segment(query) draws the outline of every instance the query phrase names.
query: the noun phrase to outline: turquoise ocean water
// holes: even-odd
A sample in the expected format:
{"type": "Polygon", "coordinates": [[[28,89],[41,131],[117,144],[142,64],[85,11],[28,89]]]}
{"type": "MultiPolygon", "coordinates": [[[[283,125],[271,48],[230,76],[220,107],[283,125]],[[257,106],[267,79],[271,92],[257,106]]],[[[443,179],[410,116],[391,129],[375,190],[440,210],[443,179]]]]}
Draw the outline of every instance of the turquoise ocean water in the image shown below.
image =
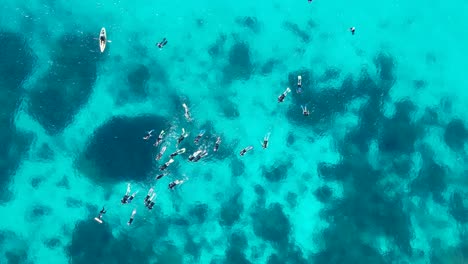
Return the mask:
{"type": "Polygon", "coordinates": [[[468,1],[402,1],[336,0],[292,1],[126,1],[2,0],[0,7],[0,139],[0,263],[318,263],[468,263],[468,168],[467,144],[468,136],[467,91],[468,1]],[[168,167],[169,174],[157,182],[158,167],[170,158],[182,127],[190,134],[179,146],[188,149],[168,167]],[[160,162],[154,159],[160,149],[151,145],[161,129],[167,131],[163,143],[168,149],[160,162]],[[157,191],[156,204],[151,212],[144,207],[142,200],[151,186],[157,191]],[[128,182],[138,193],[131,204],[120,204],[128,182]],[[209,154],[196,163],[188,162],[188,156],[199,148],[206,148],[209,154]],[[103,26],[110,41],[101,55],[97,39],[103,26]],[[104,205],[107,210],[102,225],[93,220],[104,205]],[[303,76],[303,94],[296,93],[296,76],[303,76]],[[170,181],[189,178],[174,190],[167,189],[170,181]],[[288,86],[292,91],[280,105],[276,99],[288,86]],[[182,103],[188,104],[193,120],[186,122],[182,103]],[[207,131],[198,146],[193,142],[200,129],[207,131]],[[261,140],[270,131],[269,149],[262,149],[261,140]],[[154,45],[166,36],[168,45],[160,50],[154,45]],[[217,136],[223,139],[218,152],[212,152],[217,136]],[[239,151],[250,144],[254,150],[241,157],[239,151]],[[133,225],[126,225],[132,210],[137,211],[133,225]],[[312,113],[303,117],[300,105],[307,105],[312,113]],[[148,142],[141,139],[152,128],[154,137],[148,142]],[[356,26],[355,36],[348,30],[356,26]]]}

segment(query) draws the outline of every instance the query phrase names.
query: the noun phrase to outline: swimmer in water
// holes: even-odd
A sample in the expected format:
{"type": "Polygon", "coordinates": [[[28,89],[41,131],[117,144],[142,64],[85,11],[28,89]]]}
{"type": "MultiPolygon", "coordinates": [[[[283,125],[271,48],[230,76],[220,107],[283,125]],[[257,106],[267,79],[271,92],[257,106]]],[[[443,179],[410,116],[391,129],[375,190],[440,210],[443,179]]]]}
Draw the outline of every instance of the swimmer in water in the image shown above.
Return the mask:
{"type": "Polygon", "coordinates": [[[155,158],[155,160],[160,160],[164,154],[166,150],[166,146],[163,146],[160,152],[159,153],[155,158]]]}
{"type": "Polygon", "coordinates": [[[180,154],[181,154],[185,153],[186,149],[184,148],[180,149],[178,149],[173,153],[169,156],[172,158],[180,154]]]}
{"type": "Polygon", "coordinates": [[[166,170],[170,164],[174,162],[173,158],[172,160],[171,158],[170,160],[161,166],[160,167],[159,169],[162,171],[166,170]]]}
{"type": "Polygon", "coordinates": [[[161,142],[165,133],[165,132],[166,131],[162,130],[159,135],[155,143],[154,144],[155,147],[157,147],[161,142]]]}
{"type": "Polygon", "coordinates": [[[145,195],[144,204],[146,205],[151,196],[154,192],[154,189],[151,187],[148,192],[146,196],[145,195]]]}
{"type": "Polygon", "coordinates": [[[202,150],[193,160],[193,162],[197,162],[202,158],[208,155],[208,152],[206,150],[202,150]]]}
{"type": "Polygon", "coordinates": [[[215,143],[215,145],[213,151],[216,152],[218,151],[221,141],[221,139],[222,138],[218,137],[215,143]]]}
{"type": "Polygon", "coordinates": [[[202,138],[205,132],[205,130],[201,130],[197,136],[194,141],[195,144],[198,144],[200,139],[202,138]]]}
{"type": "Polygon", "coordinates": [[[124,196],[121,200],[122,205],[123,204],[126,204],[130,196],[129,196],[131,191],[131,187],[130,183],[128,183],[127,188],[126,194],[124,196]]]}
{"type": "Polygon", "coordinates": [[[184,128],[182,128],[182,133],[177,140],[177,144],[180,144],[188,135],[188,133],[186,133],[184,128]]]}
{"type": "Polygon", "coordinates": [[[291,91],[289,87],[278,97],[278,101],[279,103],[283,102],[288,93],[291,92],[291,91]]]}
{"type": "Polygon", "coordinates": [[[240,156],[244,156],[247,152],[253,149],[253,146],[249,146],[245,148],[240,151],[240,156]]]}
{"type": "Polygon", "coordinates": [[[356,31],[355,27],[351,27],[350,30],[350,31],[352,34],[353,36],[355,33],[355,29],[356,31]]]}
{"type": "Polygon", "coordinates": [[[170,173],[162,173],[156,176],[156,180],[158,180],[165,176],[169,174],[170,173]]]}
{"type": "Polygon", "coordinates": [[[126,223],[129,225],[131,225],[134,219],[136,213],[136,209],[135,208],[132,212],[131,216],[128,222],[126,223]]]}
{"type": "Polygon", "coordinates": [[[166,38],[162,38],[164,39],[162,41],[157,43],[158,48],[162,49],[168,42],[166,38]]]}
{"type": "Polygon", "coordinates": [[[301,104],[302,111],[304,116],[309,116],[310,112],[307,108],[307,106],[302,106],[301,104]]]}
{"type": "Polygon", "coordinates": [[[154,130],[149,130],[151,131],[147,131],[147,135],[142,138],[145,140],[147,140],[152,137],[152,132],[153,134],[154,130]]]}
{"type": "Polygon", "coordinates": [[[155,203],[154,201],[153,201],[156,196],[156,195],[154,192],[151,197],[145,202],[145,207],[146,207],[150,210],[152,210],[155,203]]]}
{"type": "Polygon", "coordinates": [[[126,203],[131,203],[134,198],[139,191],[134,192],[130,197],[129,196],[126,203]]]}
{"type": "Polygon", "coordinates": [[[302,78],[300,75],[296,78],[298,78],[297,85],[297,93],[302,93],[302,78]]]}
{"type": "Polygon", "coordinates": [[[190,122],[192,120],[189,110],[188,106],[184,103],[182,105],[184,109],[185,112],[184,115],[187,120],[188,121],[190,122]]]}
{"type": "Polygon", "coordinates": [[[198,156],[200,156],[203,152],[205,150],[197,150],[197,151],[190,155],[188,159],[189,161],[193,161],[195,162],[199,160],[198,156]]]}
{"type": "Polygon", "coordinates": [[[270,133],[268,133],[264,138],[262,144],[263,149],[266,149],[268,146],[269,139],[270,133]]]}
{"type": "Polygon", "coordinates": [[[96,218],[94,218],[97,222],[101,223],[103,222],[102,219],[103,215],[107,212],[104,207],[103,207],[99,214],[96,218]]]}
{"type": "Polygon", "coordinates": [[[173,189],[178,185],[180,185],[185,182],[186,178],[185,180],[176,180],[170,183],[169,182],[168,188],[172,190],[173,189]]]}

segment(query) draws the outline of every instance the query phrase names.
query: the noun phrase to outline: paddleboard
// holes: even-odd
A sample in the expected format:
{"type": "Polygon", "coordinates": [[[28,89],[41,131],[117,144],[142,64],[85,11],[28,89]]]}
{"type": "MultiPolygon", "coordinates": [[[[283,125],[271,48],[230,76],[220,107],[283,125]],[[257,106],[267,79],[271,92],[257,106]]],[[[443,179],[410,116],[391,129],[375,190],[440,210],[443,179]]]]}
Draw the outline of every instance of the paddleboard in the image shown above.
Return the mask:
{"type": "Polygon", "coordinates": [[[104,222],[100,219],[96,217],[96,218],[93,219],[101,224],[104,222]]]}
{"type": "Polygon", "coordinates": [[[105,28],[102,28],[100,32],[99,38],[99,42],[100,48],[101,53],[104,52],[106,45],[107,41],[107,37],[105,28]],[[104,40],[101,40],[102,37],[104,37],[104,40]]]}

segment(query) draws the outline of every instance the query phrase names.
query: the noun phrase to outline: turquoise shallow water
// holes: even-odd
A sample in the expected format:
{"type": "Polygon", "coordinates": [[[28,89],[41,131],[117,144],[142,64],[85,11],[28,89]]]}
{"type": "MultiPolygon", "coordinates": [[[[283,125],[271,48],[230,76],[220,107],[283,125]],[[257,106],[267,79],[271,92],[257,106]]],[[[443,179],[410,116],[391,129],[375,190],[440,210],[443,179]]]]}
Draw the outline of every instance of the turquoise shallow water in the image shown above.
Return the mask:
{"type": "Polygon", "coordinates": [[[247,1],[225,2],[203,1],[83,1],[4,0],[0,5],[0,96],[1,108],[0,187],[0,263],[426,263],[464,263],[468,260],[467,228],[467,101],[466,80],[468,33],[465,16],[468,9],[466,1],[324,1],[247,1]],[[190,134],[180,145],[188,150],[168,168],[170,174],[155,182],[159,167],[174,150],[182,127],[190,134]],[[149,129],[166,130],[166,155],[159,161],[153,160],[159,150],[141,139],[149,129]],[[142,201],[150,186],[158,193],[153,211],[146,210],[142,201]],[[110,41],[104,53],[100,54],[97,40],[101,27],[106,27],[110,41]],[[131,204],[120,205],[128,183],[139,192],[131,204]],[[196,163],[187,162],[188,156],[199,148],[206,148],[210,154],[196,163]],[[168,190],[168,182],[185,177],[189,180],[174,190],[168,190]],[[101,225],[93,220],[103,205],[108,209],[101,225]],[[303,76],[303,94],[295,93],[297,74],[303,76]],[[182,102],[189,105],[193,122],[185,121],[182,102]],[[293,90],[280,105],[277,98],[288,86],[293,90]],[[262,138],[271,131],[269,149],[261,149],[262,138]],[[199,145],[192,143],[199,130],[207,130],[199,145]],[[160,51],[154,44],[166,36],[168,45],[160,51]],[[307,105],[312,112],[309,117],[302,116],[300,105],[307,105]],[[255,149],[240,158],[239,151],[250,144],[255,149]],[[212,151],[217,136],[223,139],[218,153],[212,151]],[[133,225],[126,225],[133,209],[137,210],[133,225]],[[355,25],[355,36],[348,30],[355,25]]]}

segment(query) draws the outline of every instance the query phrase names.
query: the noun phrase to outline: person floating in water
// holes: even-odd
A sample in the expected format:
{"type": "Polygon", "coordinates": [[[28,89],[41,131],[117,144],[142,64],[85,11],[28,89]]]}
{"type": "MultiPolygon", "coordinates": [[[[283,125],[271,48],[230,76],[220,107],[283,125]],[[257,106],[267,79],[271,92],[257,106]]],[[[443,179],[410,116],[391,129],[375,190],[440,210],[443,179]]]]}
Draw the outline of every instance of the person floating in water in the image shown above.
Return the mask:
{"type": "Polygon", "coordinates": [[[161,166],[160,167],[159,169],[162,171],[166,170],[169,166],[170,164],[174,162],[173,158],[172,160],[171,158],[170,160],[161,166]]]}
{"type": "Polygon", "coordinates": [[[166,146],[163,146],[161,149],[161,150],[155,158],[155,160],[160,160],[164,154],[166,150],[166,146]]]}
{"type": "Polygon", "coordinates": [[[298,79],[297,84],[297,90],[296,88],[297,93],[302,93],[302,76],[300,75],[296,78],[298,79]]]}
{"type": "Polygon", "coordinates": [[[215,143],[215,145],[213,151],[216,152],[218,151],[221,141],[221,139],[222,138],[218,137],[215,143]]]}
{"type": "Polygon", "coordinates": [[[155,147],[157,147],[161,142],[164,136],[165,132],[166,131],[162,130],[159,135],[155,143],[154,144],[155,147]]]}
{"type": "Polygon", "coordinates": [[[350,30],[350,31],[352,34],[353,36],[355,33],[355,29],[356,31],[355,27],[351,27],[350,30]]]}
{"type": "Polygon", "coordinates": [[[191,115],[189,111],[189,110],[188,106],[184,103],[182,105],[184,109],[185,112],[184,115],[187,120],[188,121],[190,122],[192,120],[191,115]]]}
{"type": "Polygon", "coordinates": [[[179,144],[188,136],[188,132],[187,134],[184,128],[182,128],[182,133],[177,140],[177,144],[179,144]]]}
{"type": "Polygon", "coordinates": [[[131,190],[131,186],[129,182],[127,185],[127,189],[126,193],[121,200],[122,205],[123,204],[126,204],[130,196],[129,197],[131,190]]]}
{"type": "Polygon", "coordinates": [[[278,97],[278,101],[279,103],[283,102],[288,93],[291,92],[291,91],[289,87],[278,97]]]}
{"type": "Polygon", "coordinates": [[[206,156],[209,153],[205,150],[198,150],[195,152],[191,155],[190,155],[188,160],[193,162],[197,162],[198,161],[202,158],[206,156]]]}
{"type": "Polygon", "coordinates": [[[240,152],[240,156],[244,156],[247,152],[253,149],[253,146],[247,146],[247,147],[241,150],[240,152]]]}
{"type": "Polygon", "coordinates": [[[153,207],[155,203],[153,200],[155,199],[156,195],[155,193],[152,193],[151,197],[148,198],[145,202],[145,208],[146,206],[149,210],[153,209],[153,207]]]}
{"type": "Polygon", "coordinates": [[[305,106],[301,105],[302,111],[304,116],[309,116],[310,112],[307,108],[307,106],[305,106]]]}
{"type": "Polygon", "coordinates": [[[102,219],[103,215],[107,212],[104,207],[103,207],[98,216],[95,218],[93,219],[102,224],[103,223],[102,219]]]}
{"type": "Polygon", "coordinates": [[[205,134],[205,130],[201,130],[194,140],[194,143],[197,144],[199,143],[199,141],[203,136],[205,134]]]}
{"type": "Polygon", "coordinates": [[[151,187],[148,192],[146,196],[145,195],[144,204],[146,205],[148,200],[149,200],[151,196],[154,192],[154,189],[151,187]]]}
{"type": "Polygon", "coordinates": [[[208,155],[208,152],[206,150],[202,150],[193,160],[193,162],[197,162],[202,158],[208,155]]]}
{"type": "Polygon", "coordinates": [[[162,173],[156,176],[156,180],[158,180],[167,175],[169,174],[167,173],[162,173]]]}
{"type": "Polygon", "coordinates": [[[154,130],[149,130],[151,131],[147,131],[147,135],[142,138],[145,140],[147,140],[152,137],[152,132],[153,134],[154,130]]]}
{"type": "Polygon", "coordinates": [[[168,42],[166,38],[163,38],[162,41],[158,42],[157,44],[158,48],[162,49],[168,42]]]}
{"type": "Polygon", "coordinates": [[[270,133],[267,133],[264,138],[262,144],[263,149],[266,149],[268,146],[270,133]]]}
{"type": "Polygon", "coordinates": [[[173,189],[177,186],[183,184],[187,178],[183,180],[176,180],[170,183],[169,182],[168,188],[172,190],[173,189]]]}
{"type": "Polygon", "coordinates": [[[185,153],[186,149],[184,148],[180,149],[178,149],[173,153],[169,156],[172,158],[173,158],[178,155],[181,154],[185,153]]]}
{"type": "Polygon", "coordinates": [[[131,203],[131,202],[134,198],[138,192],[139,191],[134,192],[131,196],[129,195],[131,191],[131,187],[130,183],[128,183],[127,188],[126,194],[124,196],[121,200],[121,203],[124,204],[131,203]]]}
{"type": "Polygon", "coordinates": [[[131,216],[128,222],[126,223],[129,225],[131,225],[133,221],[136,214],[136,210],[135,208],[132,212],[131,216]]]}

